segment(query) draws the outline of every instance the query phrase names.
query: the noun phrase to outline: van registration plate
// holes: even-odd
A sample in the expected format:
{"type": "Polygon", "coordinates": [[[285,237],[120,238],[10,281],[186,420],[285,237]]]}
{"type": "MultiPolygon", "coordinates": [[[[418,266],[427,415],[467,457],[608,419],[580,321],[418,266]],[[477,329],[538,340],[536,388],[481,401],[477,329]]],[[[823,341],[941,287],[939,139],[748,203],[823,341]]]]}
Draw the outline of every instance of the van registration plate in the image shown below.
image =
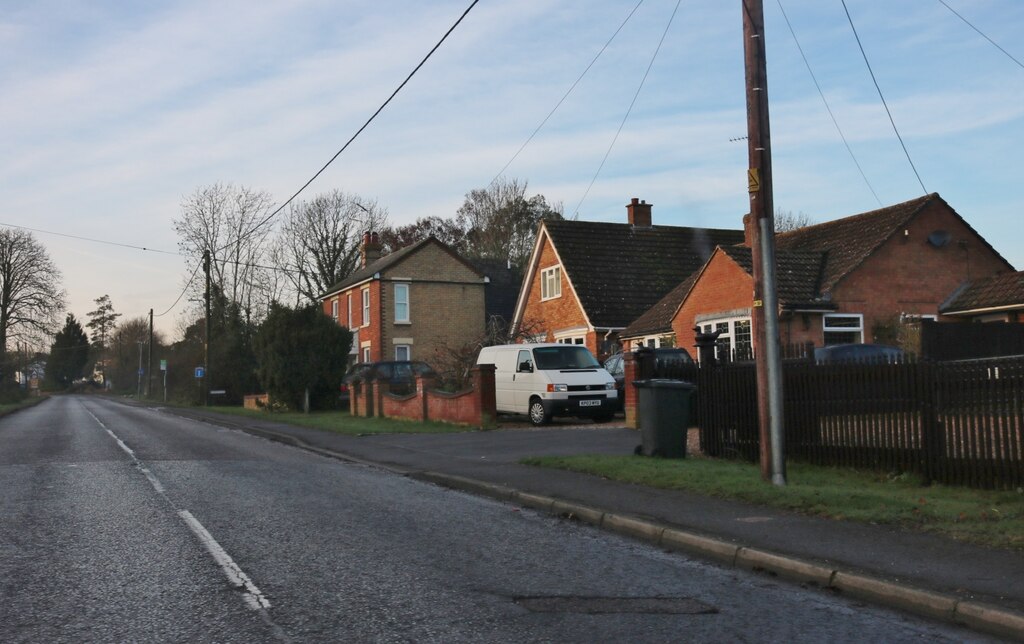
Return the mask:
{"type": "Polygon", "coordinates": [[[590,399],[586,400],[582,400],[578,403],[581,407],[585,407],[600,406],[602,402],[599,400],[590,399]]]}

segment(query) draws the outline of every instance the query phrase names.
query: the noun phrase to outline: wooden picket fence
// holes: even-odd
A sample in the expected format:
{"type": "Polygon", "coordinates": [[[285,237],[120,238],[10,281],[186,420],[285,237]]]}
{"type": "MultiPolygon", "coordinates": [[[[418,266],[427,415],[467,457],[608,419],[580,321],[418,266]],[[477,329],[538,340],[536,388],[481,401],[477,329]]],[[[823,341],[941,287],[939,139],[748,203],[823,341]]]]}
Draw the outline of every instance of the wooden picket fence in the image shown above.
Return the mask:
{"type": "MultiPolygon", "coordinates": [[[[908,362],[897,364],[868,364],[816,365],[808,361],[783,362],[786,458],[824,465],[919,473],[930,481],[984,488],[1016,488],[1024,485],[1024,357],[957,362],[908,362]]],[[[706,455],[757,461],[759,452],[755,375],[753,363],[732,363],[692,369],[690,374],[667,374],[696,382],[697,390],[692,401],[695,422],[700,428],[701,447],[706,455]]]]}

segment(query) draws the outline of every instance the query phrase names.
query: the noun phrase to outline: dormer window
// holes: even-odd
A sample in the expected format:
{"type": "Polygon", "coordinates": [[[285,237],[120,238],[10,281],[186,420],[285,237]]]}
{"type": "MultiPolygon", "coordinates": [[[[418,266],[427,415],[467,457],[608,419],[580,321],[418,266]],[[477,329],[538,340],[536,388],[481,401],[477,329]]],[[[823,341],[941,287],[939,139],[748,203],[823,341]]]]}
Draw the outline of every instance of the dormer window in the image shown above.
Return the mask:
{"type": "Polygon", "coordinates": [[[542,300],[546,300],[556,298],[561,296],[561,273],[560,266],[555,266],[541,271],[541,280],[542,300]]]}

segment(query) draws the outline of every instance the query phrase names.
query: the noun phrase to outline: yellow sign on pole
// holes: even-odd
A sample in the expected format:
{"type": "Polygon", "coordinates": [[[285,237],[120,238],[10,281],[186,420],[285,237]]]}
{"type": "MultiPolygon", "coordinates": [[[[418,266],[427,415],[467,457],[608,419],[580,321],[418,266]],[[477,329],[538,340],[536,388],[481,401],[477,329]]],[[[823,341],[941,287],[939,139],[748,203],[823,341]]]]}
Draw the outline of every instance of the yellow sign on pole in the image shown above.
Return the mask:
{"type": "Polygon", "coordinates": [[[750,168],[748,171],[748,193],[755,193],[760,191],[760,185],[759,168],[750,168]]]}

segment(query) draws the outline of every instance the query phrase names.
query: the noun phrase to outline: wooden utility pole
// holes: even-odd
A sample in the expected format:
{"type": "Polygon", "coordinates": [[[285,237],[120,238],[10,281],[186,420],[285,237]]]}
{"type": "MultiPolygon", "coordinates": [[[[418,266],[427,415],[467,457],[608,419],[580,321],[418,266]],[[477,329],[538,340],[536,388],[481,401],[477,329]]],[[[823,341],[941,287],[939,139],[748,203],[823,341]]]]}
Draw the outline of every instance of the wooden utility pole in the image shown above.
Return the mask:
{"type": "Polygon", "coordinates": [[[209,250],[205,250],[203,256],[203,267],[205,275],[205,321],[204,356],[204,374],[200,381],[202,389],[202,398],[204,406],[208,406],[209,402],[210,366],[210,358],[211,306],[211,256],[209,250]]]}
{"type": "Polygon", "coordinates": [[[149,344],[147,362],[147,382],[145,392],[146,397],[149,398],[152,390],[152,376],[153,372],[152,368],[153,356],[153,340],[154,336],[153,325],[153,309],[151,308],[149,312],[149,344]]]}
{"type": "Polygon", "coordinates": [[[748,131],[748,190],[750,197],[750,215],[753,282],[752,330],[757,348],[755,353],[760,449],[761,476],[777,485],[785,485],[781,364],[778,325],[778,308],[774,276],[775,258],[773,194],[763,10],[762,0],[742,0],[748,131]]]}

